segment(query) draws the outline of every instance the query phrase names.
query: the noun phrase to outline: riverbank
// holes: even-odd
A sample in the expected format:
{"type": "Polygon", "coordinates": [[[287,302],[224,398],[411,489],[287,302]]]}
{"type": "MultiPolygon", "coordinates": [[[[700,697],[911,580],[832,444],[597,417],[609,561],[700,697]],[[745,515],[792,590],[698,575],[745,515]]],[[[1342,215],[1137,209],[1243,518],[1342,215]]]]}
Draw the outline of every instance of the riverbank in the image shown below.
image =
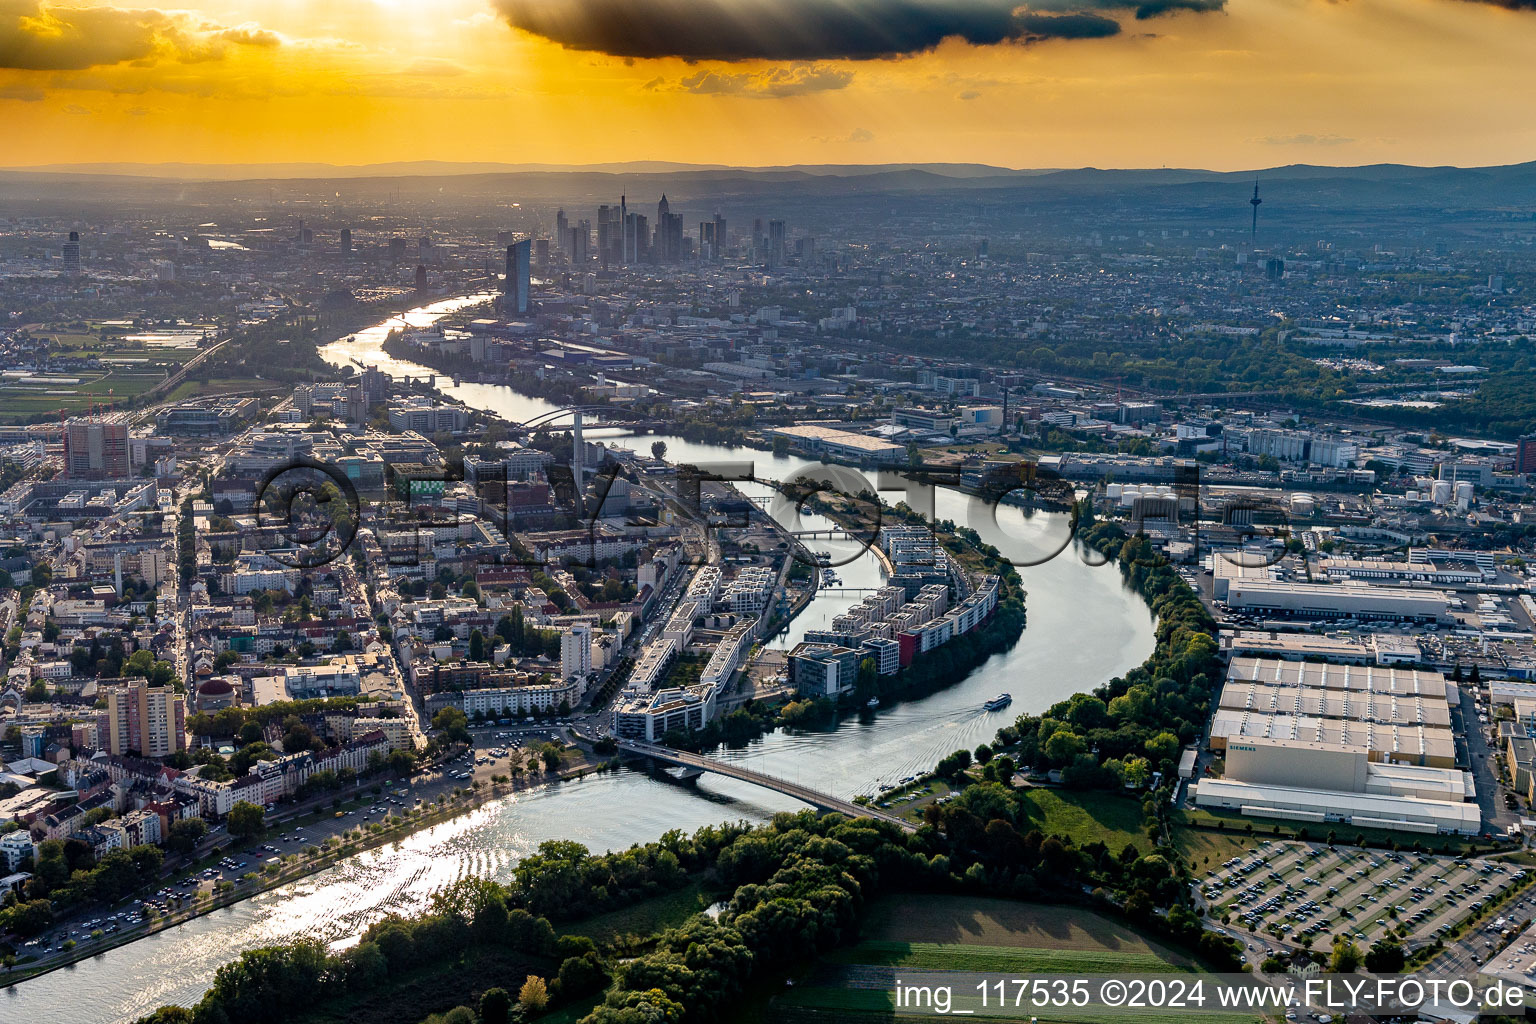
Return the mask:
{"type": "MultiPolygon", "coordinates": [[[[61,956],[37,963],[19,963],[0,977],[9,988],[122,947],[334,867],[347,860],[474,811],[496,801],[608,771],[616,761],[596,758],[577,746],[581,760],[535,779],[484,783],[477,781],[420,808],[406,808],[405,812],[347,833],[352,838],[334,842],[331,836],[323,843],[286,856],[276,871],[267,869],[230,884],[230,888],[192,897],[190,905],[137,923],[119,933],[81,942],[61,956]]],[[[250,839],[244,850],[221,846],[166,881],[171,885],[217,862],[221,855],[260,856],[253,852],[271,832],[324,820],[326,814],[318,810],[269,827],[265,835],[250,839]]],[[[390,791],[385,787],[371,800],[362,794],[338,813],[350,813],[376,802],[390,791]]]]}

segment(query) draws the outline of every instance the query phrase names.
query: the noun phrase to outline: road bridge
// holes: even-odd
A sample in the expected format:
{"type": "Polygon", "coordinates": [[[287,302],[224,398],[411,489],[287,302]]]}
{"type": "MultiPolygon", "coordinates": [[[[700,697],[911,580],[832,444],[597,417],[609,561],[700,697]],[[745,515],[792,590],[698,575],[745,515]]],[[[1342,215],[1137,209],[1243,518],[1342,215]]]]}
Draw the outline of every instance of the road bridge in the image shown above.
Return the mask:
{"type": "Polygon", "coordinates": [[[623,751],[665,763],[717,774],[763,787],[792,797],[823,811],[839,813],[849,817],[864,817],[891,823],[907,832],[916,832],[918,825],[875,807],[856,804],[781,778],[750,770],[733,763],[663,746],[628,740],[617,740],[618,746],[623,751]]]}

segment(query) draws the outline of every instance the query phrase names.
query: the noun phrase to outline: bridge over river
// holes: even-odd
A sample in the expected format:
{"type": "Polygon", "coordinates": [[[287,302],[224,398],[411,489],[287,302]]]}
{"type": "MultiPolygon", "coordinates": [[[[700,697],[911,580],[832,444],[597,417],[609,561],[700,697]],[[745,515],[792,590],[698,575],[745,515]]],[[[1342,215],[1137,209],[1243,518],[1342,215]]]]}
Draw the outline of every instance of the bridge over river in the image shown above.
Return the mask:
{"type": "Polygon", "coordinates": [[[733,763],[663,746],[628,740],[618,740],[619,748],[628,753],[695,770],[714,773],[763,787],[792,797],[823,811],[840,813],[849,817],[864,817],[891,823],[908,832],[916,832],[918,825],[878,808],[854,803],[787,780],[748,769],[733,763]]]}

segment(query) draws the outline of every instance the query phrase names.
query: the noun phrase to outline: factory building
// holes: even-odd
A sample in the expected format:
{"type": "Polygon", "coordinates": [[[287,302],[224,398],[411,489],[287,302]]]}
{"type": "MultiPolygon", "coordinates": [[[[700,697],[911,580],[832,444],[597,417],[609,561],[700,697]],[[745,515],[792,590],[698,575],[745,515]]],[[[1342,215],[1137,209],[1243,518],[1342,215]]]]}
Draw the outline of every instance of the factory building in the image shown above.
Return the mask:
{"type": "Polygon", "coordinates": [[[1254,738],[1231,742],[1227,747],[1225,777],[1201,780],[1190,787],[1197,808],[1236,811],[1244,815],[1326,825],[1336,824],[1432,834],[1476,835],[1482,825],[1471,776],[1457,769],[1380,763],[1366,744],[1254,738]]]}
{"type": "Polygon", "coordinates": [[[1266,658],[1234,657],[1210,725],[1209,746],[1222,752],[1243,741],[1292,741],[1344,748],[1365,747],[1372,762],[1452,769],[1456,760],[1454,737],[1450,725],[1449,697],[1454,691],[1439,672],[1383,665],[1325,664],[1266,658]]]}
{"type": "Polygon", "coordinates": [[[1272,567],[1237,564],[1226,558],[1216,557],[1213,567],[1213,597],[1231,607],[1275,618],[1384,620],[1432,623],[1450,621],[1450,603],[1445,595],[1429,590],[1374,585],[1355,579],[1333,584],[1320,584],[1277,579],[1272,567]]]}

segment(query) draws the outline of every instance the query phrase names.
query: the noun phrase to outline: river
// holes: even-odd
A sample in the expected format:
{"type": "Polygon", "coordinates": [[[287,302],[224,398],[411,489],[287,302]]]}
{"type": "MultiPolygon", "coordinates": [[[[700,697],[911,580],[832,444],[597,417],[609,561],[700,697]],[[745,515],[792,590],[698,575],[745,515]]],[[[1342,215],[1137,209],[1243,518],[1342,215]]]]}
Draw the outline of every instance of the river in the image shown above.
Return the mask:
{"type": "MultiPolygon", "coordinates": [[[[599,851],[652,840],[671,827],[689,830],[726,820],[764,821],[776,812],[804,807],[791,798],[709,774],[688,790],[627,770],[515,795],[268,893],[17,986],[0,995],[7,1020],[44,1019],[64,1007],[78,1024],[119,1024],[167,1003],[192,1004],[207,989],[216,968],[248,949],[307,934],[343,944],[384,913],[420,909],[431,892],[471,873],[504,878],[516,861],[546,839],[573,839],[599,851]]],[[[1018,713],[1039,710],[1140,664],[1154,648],[1153,617],[1112,566],[1091,567],[1070,548],[1058,557],[1020,570],[1027,594],[1028,626],[1012,650],[995,655],[965,679],[933,695],[846,718],[833,731],[770,735],[742,749],[717,754],[847,798],[921,771],[954,749],[975,747],[1018,713]],[[1004,690],[1015,696],[1008,712],[984,713],[981,702],[1004,690]]],[[[1064,517],[1003,507],[994,519],[959,492],[938,489],[936,515],[970,525],[1016,561],[1034,561],[1063,542],[1064,517]]],[[[647,436],[627,442],[646,452],[656,439],[666,442],[669,462],[752,461],[759,479],[789,479],[808,464],[755,450],[694,443],[678,437],[647,436]]],[[[321,349],[328,362],[380,368],[393,376],[428,377],[436,371],[383,354],[381,342],[398,319],[321,349]]],[[[501,386],[452,382],[438,375],[442,392],[511,420],[521,421],[559,407],[501,386]]],[[[847,542],[817,542],[812,546],[834,551],[844,588],[876,587],[883,582],[878,560],[847,542]]],[[[817,628],[864,595],[823,591],[774,645],[792,644],[809,628],[817,628]]],[[[470,296],[432,304],[406,316],[415,327],[480,300],[470,296]]],[[[787,510],[780,519],[797,530],[820,524],[813,518],[793,523],[787,510]]],[[[765,484],[743,486],[753,494],[768,493],[765,484]]]]}

